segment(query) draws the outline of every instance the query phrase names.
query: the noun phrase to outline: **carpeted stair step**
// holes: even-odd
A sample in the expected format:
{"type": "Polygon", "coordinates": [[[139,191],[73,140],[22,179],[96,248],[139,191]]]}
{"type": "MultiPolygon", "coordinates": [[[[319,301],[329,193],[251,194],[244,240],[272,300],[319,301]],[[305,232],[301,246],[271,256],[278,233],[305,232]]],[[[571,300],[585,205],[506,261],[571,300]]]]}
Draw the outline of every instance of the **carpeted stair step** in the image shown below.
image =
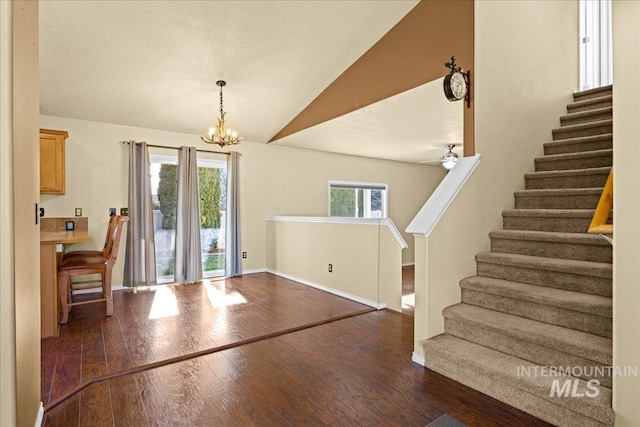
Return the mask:
{"type": "Polygon", "coordinates": [[[612,354],[611,349],[612,339],[572,329],[566,328],[463,303],[448,307],[443,310],[445,321],[445,333],[543,366],[572,366],[587,367],[587,371],[576,372],[576,376],[587,380],[595,378],[605,387],[611,387],[611,378],[604,369],[611,365],[612,354]],[[587,350],[586,346],[594,346],[587,350]]]}
{"type": "Polygon", "coordinates": [[[574,102],[580,102],[586,100],[603,97],[604,96],[612,96],[612,85],[608,85],[600,87],[586,90],[574,93],[573,96],[574,102]]]}
{"type": "Polygon", "coordinates": [[[580,350],[564,342],[568,340],[582,339],[586,336],[591,342],[596,338],[601,338],[600,342],[596,340],[598,346],[606,346],[612,344],[609,339],[574,330],[546,324],[527,319],[466,304],[460,304],[446,308],[447,314],[445,318],[445,333],[528,361],[543,366],[571,366],[588,367],[582,372],[575,371],[575,376],[586,380],[597,379],[602,386],[611,388],[612,378],[604,369],[611,365],[601,360],[606,360],[606,354],[601,354],[597,356],[600,360],[593,360],[583,355],[580,350]],[[517,328],[521,328],[521,332],[513,333],[495,322],[501,321],[513,321],[517,328]],[[561,333],[560,341],[563,347],[549,346],[553,340],[545,335],[552,333],[561,333]],[[531,331],[542,336],[526,337],[523,333],[531,331]],[[545,326],[554,327],[546,330],[545,326]]]}
{"type": "Polygon", "coordinates": [[[612,297],[612,264],[576,260],[572,260],[495,252],[484,252],[476,254],[477,275],[482,276],[513,281],[545,287],[592,294],[607,297],[612,297]]]}
{"type": "Polygon", "coordinates": [[[610,243],[598,235],[578,233],[566,233],[520,230],[495,230],[488,233],[491,240],[491,251],[546,257],[612,263],[612,248],[610,243]]]}
{"type": "MultiPolygon", "coordinates": [[[[609,366],[612,362],[612,340],[607,338],[584,332],[549,324],[467,304],[460,303],[445,308],[442,313],[445,319],[456,321],[499,333],[508,337],[553,350],[592,361],[601,365],[609,366]]],[[[483,345],[490,345],[490,343],[479,343],[483,345]]]]}
{"type": "Polygon", "coordinates": [[[603,188],[572,188],[568,189],[555,189],[523,190],[514,192],[516,209],[595,209],[602,193],[603,188]]]}
{"type": "Polygon", "coordinates": [[[612,149],[613,144],[612,142],[613,138],[611,133],[607,134],[604,134],[586,137],[582,137],[572,138],[555,141],[544,143],[544,155],[550,155],[568,153],[584,152],[588,151],[608,149],[612,149]]]}
{"type": "Polygon", "coordinates": [[[567,109],[568,113],[573,113],[608,107],[612,107],[612,95],[606,95],[575,102],[567,105],[567,109]]]}
{"type": "Polygon", "coordinates": [[[595,150],[589,151],[547,155],[535,158],[535,171],[548,171],[571,170],[605,167],[611,167],[613,163],[613,149],[604,149],[602,150],[595,150]]]}
{"type": "Polygon", "coordinates": [[[587,231],[592,220],[595,210],[581,209],[568,210],[558,209],[510,209],[502,212],[504,229],[514,230],[551,231],[558,232],[583,233],[587,231]]]}
{"type": "Polygon", "coordinates": [[[613,128],[612,127],[613,120],[604,120],[558,127],[552,130],[553,140],[555,141],[573,138],[592,136],[612,133],[613,128]]]}
{"type": "Polygon", "coordinates": [[[596,121],[607,120],[613,119],[612,107],[604,107],[604,108],[588,110],[589,111],[574,112],[560,117],[561,126],[566,126],[596,121]]]}
{"type": "MultiPolygon", "coordinates": [[[[432,338],[424,342],[425,358],[426,367],[537,417],[558,426],[579,427],[612,426],[614,421],[614,414],[611,405],[611,390],[600,386],[598,396],[592,398],[560,397],[551,395],[551,388],[555,379],[562,384],[567,380],[574,380],[574,377],[555,377],[539,375],[526,375],[524,369],[533,366],[530,362],[465,340],[444,334],[432,338]]],[[[586,390],[586,382],[578,380],[577,390],[586,390]]]]}
{"type": "Polygon", "coordinates": [[[612,327],[612,298],[584,293],[562,290],[479,276],[474,276],[460,281],[463,303],[480,307],[546,323],[565,327],[605,337],[611,339],[612,327]]]}
{"type": "Polygon", "coordinates": [[[611,168],[609,167],[592,168],[584,169],[551,171],[531,172],[525,174],[525,185],[526,189],[550,189],[573,188],[591,188],[604,187],[611,168]]]}
{"type": "Polygon", "coordinates": [[[530,362],[542,366],[566,367],[577,366],[585,369],[579,371],[575,371],[574,376],[586,380],[596,379],[602,387],[612,388],[612,378],[608,371],[610,366],[593,360],[586,359],[580,355],[565,353],[554,348],[550,348],[524,340],[505,335],[501,331],[471,323],[467,323],[449,318],[445,318],[445,333],[449,335],[475,343],[530,362]]]}
{"type": "Polygon", "coordinates": [[[612,107],[612,93],[603,93],[601,92],[598,96],[585,99],[571,103],[567,105],[567,113],[573,113],[609,107],[612,107]]]}

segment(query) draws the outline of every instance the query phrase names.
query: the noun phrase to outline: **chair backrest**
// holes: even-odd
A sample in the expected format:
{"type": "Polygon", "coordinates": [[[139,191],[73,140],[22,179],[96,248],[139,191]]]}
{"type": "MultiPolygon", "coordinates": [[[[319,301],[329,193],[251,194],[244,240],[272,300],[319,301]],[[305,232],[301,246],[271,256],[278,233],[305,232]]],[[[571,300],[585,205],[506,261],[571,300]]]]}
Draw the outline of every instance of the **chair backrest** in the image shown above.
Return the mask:
{"type": "Polygon", "coordinates": [[[110,228],[110,233],[107,239],[106,247],[108,252],[104,254],[108,265],[113,265],[117,258],[119,245],[123,227],[124,223],[129,220],[128,216],[114,216],[115,218],[113,227],[110,228]]]}
{"type": "Polygon", "coordinates": [[[105,239],[105,243],[102,252],[102,254],[104,258],[108,258],[108,254],[110,250],[110,246],[113,242],[114,241],[110,238],[113,228],[116,224],[118,220],[118,216],[116,215],[111,215],[109,221],[107,232],[105,239]]]}

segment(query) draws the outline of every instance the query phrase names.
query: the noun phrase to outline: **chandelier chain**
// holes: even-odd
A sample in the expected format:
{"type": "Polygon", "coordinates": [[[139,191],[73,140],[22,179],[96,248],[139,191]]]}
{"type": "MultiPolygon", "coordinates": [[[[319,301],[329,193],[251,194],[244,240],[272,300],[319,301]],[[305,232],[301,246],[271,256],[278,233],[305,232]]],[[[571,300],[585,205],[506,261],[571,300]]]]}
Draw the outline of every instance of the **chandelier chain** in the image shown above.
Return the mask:
{"type": "Polygon", "coordinates": [[[220,85],[220,89],[219,93],[220,97],[220,113],[221,117],[224,117],[223,104],[223,92],[222,85],[220,85]]]}

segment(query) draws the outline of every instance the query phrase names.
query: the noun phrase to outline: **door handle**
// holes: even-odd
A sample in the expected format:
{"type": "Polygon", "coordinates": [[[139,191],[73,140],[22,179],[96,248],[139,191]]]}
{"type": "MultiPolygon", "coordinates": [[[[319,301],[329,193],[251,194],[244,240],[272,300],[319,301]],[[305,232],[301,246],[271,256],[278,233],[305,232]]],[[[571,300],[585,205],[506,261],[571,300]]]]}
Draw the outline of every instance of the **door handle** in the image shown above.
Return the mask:
{"type": "Polygon", "coordinates": [[[39,206],[37,202],[35,205],[35,222],[37,226],[39,223],[39,218],[44,216],[45,214],[45,212],[44,208],[40,207],[39,206]]]}

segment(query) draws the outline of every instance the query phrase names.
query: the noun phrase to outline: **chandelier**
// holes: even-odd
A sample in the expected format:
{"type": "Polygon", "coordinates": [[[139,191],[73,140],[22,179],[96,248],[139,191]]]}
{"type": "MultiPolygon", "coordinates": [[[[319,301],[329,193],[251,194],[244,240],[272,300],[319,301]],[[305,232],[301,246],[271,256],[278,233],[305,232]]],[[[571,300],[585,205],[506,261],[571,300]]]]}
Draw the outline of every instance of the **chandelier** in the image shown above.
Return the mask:
{"type": "Polygon", "coordinates": [[[201,139],[206,143],[213,144],[217,144],[221,147],[228,145],[235,145],[240,143],[244,137],[238,136],[237,132],[233,131],[225,126],[225,115],[226,113],[223,108],[223,88],[226,84],[224,80],[220,80],[215,83],[220,89],[220,118],[217,119],[217,124],[209,129],[207,133],[201,136],[201,139]]]}

